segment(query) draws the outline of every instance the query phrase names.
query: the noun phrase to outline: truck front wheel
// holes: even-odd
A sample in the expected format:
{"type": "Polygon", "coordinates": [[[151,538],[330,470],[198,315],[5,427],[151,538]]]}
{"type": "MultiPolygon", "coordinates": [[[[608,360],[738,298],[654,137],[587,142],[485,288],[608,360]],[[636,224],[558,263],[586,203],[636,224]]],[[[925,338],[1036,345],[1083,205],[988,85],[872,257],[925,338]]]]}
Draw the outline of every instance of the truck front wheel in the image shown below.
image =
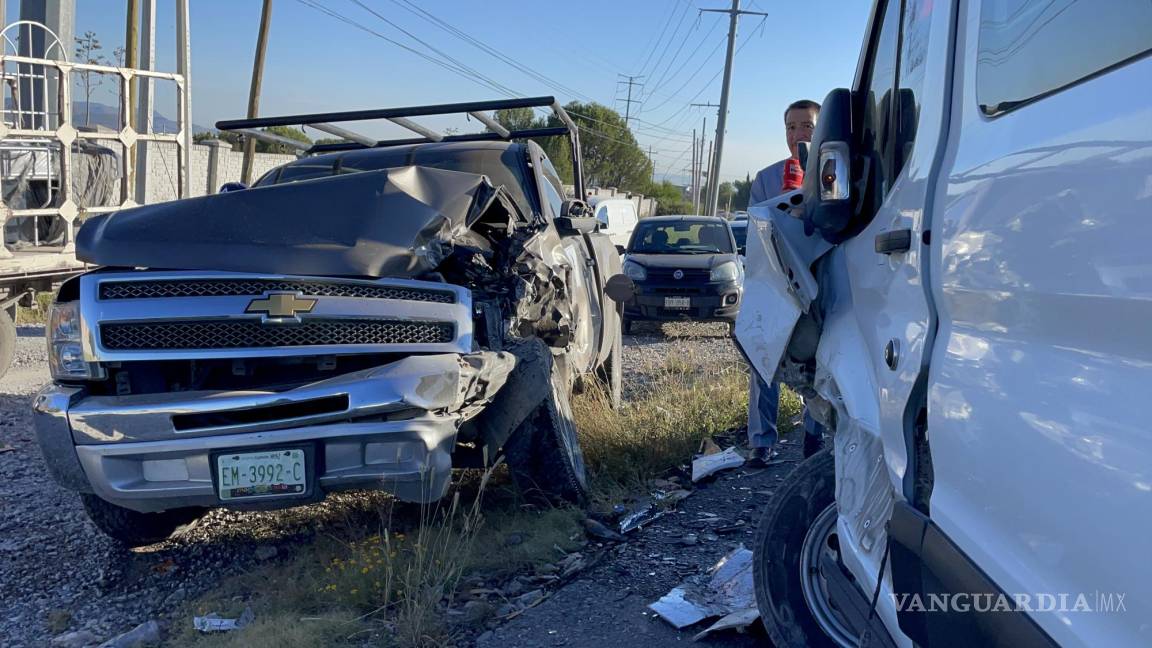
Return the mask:
{"type": "Polygon", "coordinates": [[[80,497],[86,513],[100,531],[130,548],[150,545],[168,539],[178,528],[194,521],[204,513],[206,509],[194,508],[175,509],[156,513],[142,513],[114,505],[92,494],[81,493],[80,497]]]}
{"type": "Polygon", "coordinates": [[[551,372],[551,393],[513,433],[504,446],[504,452],[511,474],[519,489],[529,501],[547,505],[579,504],[587,497],[586,471],[569,400],[569,382],[562,362],[553,362],[551,372]]]}

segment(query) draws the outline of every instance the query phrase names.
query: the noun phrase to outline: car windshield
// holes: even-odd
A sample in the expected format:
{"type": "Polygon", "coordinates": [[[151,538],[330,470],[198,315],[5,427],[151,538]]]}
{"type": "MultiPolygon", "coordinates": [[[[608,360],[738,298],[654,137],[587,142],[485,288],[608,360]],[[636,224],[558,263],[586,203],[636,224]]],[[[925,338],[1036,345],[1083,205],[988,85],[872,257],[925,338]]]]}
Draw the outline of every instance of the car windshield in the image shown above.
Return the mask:
{"type": "Polygon", "coordinates": [[[644,223],[642,220],[636,227],[630,244],[629,252],[641,254],[700,254],[733,253],[732,245],[727,226],[721,223],[672,221],[644,223]]]}

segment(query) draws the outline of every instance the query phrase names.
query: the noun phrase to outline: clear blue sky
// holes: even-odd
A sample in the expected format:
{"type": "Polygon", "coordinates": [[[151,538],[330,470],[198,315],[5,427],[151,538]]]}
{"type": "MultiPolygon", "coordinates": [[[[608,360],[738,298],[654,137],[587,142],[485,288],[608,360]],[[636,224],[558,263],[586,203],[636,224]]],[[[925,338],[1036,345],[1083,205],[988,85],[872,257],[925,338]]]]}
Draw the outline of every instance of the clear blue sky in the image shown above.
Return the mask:
{"type": "MultiPolygon", "coordinates": [[[[691,133],[707,117],[710,139],[715,129],[716,109],[687,107],[689,102],[719,102],[727,15],[697,13],[699,8],[729,6],[729,0],[588,0],[564,3],[535,0],[412,0],[416,5],[574,93],[553,88],[414,14],[402,0],[359,0],[425,42],[521,95],[554,94],[562,101],[591,99],[623,111],[626,86],[618,85],[618,73],[645,75],[640,104],[633,104],[633,130],[643,147],[653,146],[658,179],[667,173],[680,176],[689,164],[691,133]]],[[[312,7],[319,4],[351,21],[435,58],[440,56],[350,0],[275,0],[261,104],[264,115],[498,98],[503,95],[312,7]]],[[[811,0],[807,1],[743,0],[743,9],[769,12],[768,19],[748,15],[741,19],[722,178],[740,178],[786,156],[782,119],[783,108],[795,98],[823,99],[828,90],[852,83],[870,0],[811,0]]],[[[260,0],[191,0],[193,122],[209,127],[218,119],[244,116],[261,4],[260,0]]],[[[92,29],[109,52],[123,43],[124,3],[116,0],[77,0],[77,35],[92,29]]],[[[174,0],[158,0],[158,55],[160,69],[174,70],[175,31],[174,0]]],[[[164,92],[158,111],[172,117],[173,94],[164,92]]],[[[367,127],[372,135],[390,135],[389,125],[367,127]]],[[[438,127],[465,127],[464,123],[439,121],[438,127]]],[[[18,2],[8,2],[12,14],[18,2]]]]}

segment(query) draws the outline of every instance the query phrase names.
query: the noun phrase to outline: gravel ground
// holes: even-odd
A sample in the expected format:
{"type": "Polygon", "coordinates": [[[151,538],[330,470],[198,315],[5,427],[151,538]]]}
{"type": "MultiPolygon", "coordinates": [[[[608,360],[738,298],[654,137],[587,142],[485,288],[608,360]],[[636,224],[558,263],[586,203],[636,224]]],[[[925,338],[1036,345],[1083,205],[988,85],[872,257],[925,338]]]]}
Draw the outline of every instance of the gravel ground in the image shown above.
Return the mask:
{"type": "MultiPolygon", "coordinates": [[[[214,511],[164,544],[127,551],[100,534],[84,515],[76,495],[57,487],[47,473],[31,427],[30,405],[36,390],[48,380],[42,327],[21,327],[15,365],[0,382],[0,573],[0,645],[11,647],[45,645],[54,637],[70,631],[87,631],[100,640],[112,638],[150,620],[168,622],[184,601],[210,590],[219,580],[245,571],[259,563],[287,557],[313,536],[326,529],[368,522],[364,516],[376,516],[382,494],[342,493],[319,504],[278,512],[214,511]]],[[[739,354],[719,325],[666,324],[661,327],[642,324],[624,342],[629,381],[661,365],[670,354],[687,355],[706,361],[740,361],[739,354]]],[[[668,577],[639,583],[622,609],[640,606],[675,579],[668,577]]],[[[607,579],[581,580],[581,587],[619,588],[633,577],[608,574],[607,579]]],[[[688,559],[703,569],[723,553],[726,541],[688,559]]],[[[521,645],[543,645],[522,628],[538,611],[533,610],[513,633],[521,645]]],[[[632,548],[605,564],[633,563],[632,548]]],[[[630,612],[628,624],[621,619],[621,632],[637,621],[630,612]]]]}

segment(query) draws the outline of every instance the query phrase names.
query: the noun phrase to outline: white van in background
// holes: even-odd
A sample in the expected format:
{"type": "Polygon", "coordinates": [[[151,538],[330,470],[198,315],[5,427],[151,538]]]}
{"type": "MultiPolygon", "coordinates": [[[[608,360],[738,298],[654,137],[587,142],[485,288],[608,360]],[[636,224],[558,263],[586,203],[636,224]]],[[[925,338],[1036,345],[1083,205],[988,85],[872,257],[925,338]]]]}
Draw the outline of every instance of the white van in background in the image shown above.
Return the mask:
{"type": "Polygon", "coordinates": [[[594,197],[589,201],[594,210],[595,217],[601,224],[602,231],[608,234],[612,242],[621,249],[627,247],[631,235],[638,221],[637,209],[635,203],[629,199],[619,198],[606,198],[598,199],[594,197]]]}

